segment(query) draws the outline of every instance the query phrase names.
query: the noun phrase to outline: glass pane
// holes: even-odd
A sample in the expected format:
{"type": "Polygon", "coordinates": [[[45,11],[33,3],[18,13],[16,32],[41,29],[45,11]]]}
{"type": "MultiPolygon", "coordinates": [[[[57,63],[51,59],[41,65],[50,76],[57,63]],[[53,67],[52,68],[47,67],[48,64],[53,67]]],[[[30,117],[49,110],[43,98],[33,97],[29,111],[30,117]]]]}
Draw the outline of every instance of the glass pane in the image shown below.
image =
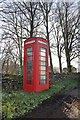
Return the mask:
{"type": "Polygon", "coordinates": [[[31,56],[32,54],[32,52],[27,52],[27,56],[31,56]]]}
{"type": "Polygon", "coordinates": [[[46,71],[40,71],[40,75],[45,75],[46,73],[46,71]]]}
{"type": "Polygon", "coordinates": [[[32,41],[27,42],[24,44],[28,44],[33,43],[36,41],[34,40],[32,41]]]}
{"type": "Polygon", "coordinates": [[[27,66],[27,70],[32,70],[32,66],[27,66]]]}
{"type": "Polygon", "coordinates": [[[27,65],[32,65],[32,62],[27,62],[27,65]]]}
{"type": "Polygon", "coordinates": [[[27,74],[32,74],[32,71],[27,71],[27,74]]]}
{"type": "Polygon", "coordinates": [[[28,79],[27,84],[32,84],[32,82],[33,81],[29,80],[28,79]]]}
{"type": "Polygon", "coordinates": [[[46,52],[46,49],[41,47],[40,50],[44,52],[46,52]]]}
{"type": "Polygon", "coordinates": [[[40,79],[46,79],[46,76],[40,76],[40,79]]]}
{"type": "Polygon", "coordinates": [[[46,70],[46,67],[44,66],[40,66],[40,70],[46,70]]]}
{"type": "Polygon", "coordinates": [[[32,57],[27,57],[27,60],[32,60],[32,57]]]}
{"type": "Polygon", "coordinates": [[[40,62],[40,65],[46,65],[46,62],[40,62]]]}
{"type": "Polygon", "coordinates": [[[44,81],[40,81],[40,84],[46,84],[46,83],[45,79],[44,81]]]}
{"type": "Polygon", "coordinates": [[[46,45],[48,44],[44,42],[39,40],[38,42],[46,45]]]}
{"type": "Polygon", "coordinates": [[[26,49],[28,50],[26,51],[32,51],[32,47],[30,47],[26,49]]]}
{"type": "Polygon", "coordinates": [[[32,79],[32,76],[27,76],[27,79],[32,79]]]}
{"type": "Polygon", "coordinates": [[[44,52],[40,52],[41,57],[42,56],[46,56],[46,53],[44,52]]]}
{"type": "Polygon", "coordinates": [[[46,57],[40,57],[40,60],[45,61],[46,61],[46,57]]]}

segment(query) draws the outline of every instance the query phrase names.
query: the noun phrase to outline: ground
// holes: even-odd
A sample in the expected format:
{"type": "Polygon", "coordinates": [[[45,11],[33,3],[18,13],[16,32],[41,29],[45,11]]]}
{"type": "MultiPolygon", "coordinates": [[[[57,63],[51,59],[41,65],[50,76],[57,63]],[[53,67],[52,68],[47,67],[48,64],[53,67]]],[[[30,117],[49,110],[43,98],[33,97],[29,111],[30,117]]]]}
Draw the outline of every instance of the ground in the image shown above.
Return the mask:
{"type": "Polygon", "coordinates": [[[25,115],[17,118],[14,120],[22,120],[26,118],[79,118],[80,120],[80,87],[77,87],[75,88],[70,91],[66,93],[64,93],[64,90],[59,92],[58,94],[54,95],[50,98],[42,102],[42,104],[39,104],[37,108],[36,106],[36,108],[32,110],[32,112],[25,113],[25,115]]]}

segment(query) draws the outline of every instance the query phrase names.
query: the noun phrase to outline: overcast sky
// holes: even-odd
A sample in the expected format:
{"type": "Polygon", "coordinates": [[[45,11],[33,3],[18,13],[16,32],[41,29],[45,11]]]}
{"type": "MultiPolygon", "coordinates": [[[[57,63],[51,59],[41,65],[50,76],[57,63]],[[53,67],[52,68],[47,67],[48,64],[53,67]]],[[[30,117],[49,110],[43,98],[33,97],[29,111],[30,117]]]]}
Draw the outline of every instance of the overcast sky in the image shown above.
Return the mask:
{"type": "MultiPolygon", "coordinates": [[[[52,63],[53,63],[53,67],[59,67],[59,61],[58,61],[58,57],[52,53],[52,63]]],[[[74,67],[78,68],[78,58],[75,59],[71,62],[71,65],[73,65],[74,67]]],[[[64,68],[64,67],[67,67],[67,65],[66,65],[66,59],[65,58],[62,58],[62,67],[64,68]]],[[[70,2],[70,1],[73,1],[74,2],[74,1],[76,2],[80,0],[66,0],[70,2]]],[[[24,0],[24,1],[35,1],[35,0],[24,0]]],[[[14,0],[14,1],[21,1],[21,0],[14,0]]],[[[2,33],[2,31],[0,30],[0,33],[2,33]]],[[[5,0],[9,2],[9,0],[5,0]]],[[[39,0],[36,0],[36,1],[39,1],[39,0]]],[[[47,0],[45,0],[46,2],[47,0]]],[[[1,25],[1,23],[0,24],[1,25]]],[[[60,1],[60,0],[59,0],[60,1]]],[[[61,0],[62,1],[62,0],[61,0]]],[[[0,46],[1,46],[1,45],[0,46]]]]}

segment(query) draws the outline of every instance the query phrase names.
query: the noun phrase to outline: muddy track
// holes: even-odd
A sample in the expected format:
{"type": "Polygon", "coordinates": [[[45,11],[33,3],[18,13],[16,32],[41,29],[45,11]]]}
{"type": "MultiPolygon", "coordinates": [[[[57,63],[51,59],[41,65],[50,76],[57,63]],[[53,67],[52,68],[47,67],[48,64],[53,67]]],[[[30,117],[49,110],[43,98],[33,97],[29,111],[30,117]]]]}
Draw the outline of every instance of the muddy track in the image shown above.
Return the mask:
{"type": "MultiPolygon", "coordinates": [[[[75,89],[68,93],[64,93],[64,91],[59,92],[58,94],[54,95],[48,99],[42,102],[42,104],[39,104],[38,107],[37,107],[30,112],[27,113],[23,116],[13,119],[14,120],[23,120],[29,118],[46,118],[44,119],[49,118],[69,118],[68,111],[70,114],[70,110],[72,110],[71,107],[72,107],[72,103],[76,104],[74,103],[77,102],[75,103],[80,102],[80,99],[78,99],[79,95],[80,92],[79,92],[80,88],[75,88],[75,89]],[[67,115],[66,113],[67,111],[67,115]]],[[[77,117],[78,119],[78,116],[77,117]]]]}

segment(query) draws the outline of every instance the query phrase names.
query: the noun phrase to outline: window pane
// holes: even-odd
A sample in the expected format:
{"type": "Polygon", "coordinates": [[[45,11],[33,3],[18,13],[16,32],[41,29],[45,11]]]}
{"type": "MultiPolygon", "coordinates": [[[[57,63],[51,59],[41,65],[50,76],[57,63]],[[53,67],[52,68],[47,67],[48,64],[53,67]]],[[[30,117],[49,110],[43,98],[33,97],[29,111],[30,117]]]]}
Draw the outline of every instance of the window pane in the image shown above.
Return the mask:
{"type": "Polygon", "coordinates": [[[46,70],[46,67],[44,66],[40,66],[40,70],[46,70]]]}
{"type": "Polygon", "coordinates": [[[48,44],[44,42],[39,40],[38,42],[46,45],[48,44]]]}
{"type": "Polygon", "coordinates": [[[27,70],[32,70],[32,66],[27,66],[27,70]]]}
{"type": "Polygon", "coordinates": [[[46,62],[40,62],[40,65],[46,65],[46,62]]]}
{"type": "Polygon", "coordinates": [[[46,53],[44,52],[40,52],[41,57],[42,56],[46,56],[46,53]]]}
{"type": "Polygon", "coordinates": [[[27,51],[32,51],[32,47],[28,48],[27,47],[27,51]]]}
{"type": "Polygon", "coordinates": [[[46,79],[46,76],[40,76],[40,79],[46,79]]]}
{"type": "Polygon", "coordinates": [[[40,84],[46,84],[46,83],[45,79],[44,81],[40,81],[40,84]]]}
{"type": "Polygon", "coordinates": [[[40,60],[45,61],[46,61],[46,57],[40,57],[40,60]]]}
{"type": "Polygon", "coordinates": [[[34,40],[32,41],[27,42],[24,44],[28,44],[33,43],[36,41],[34,40]]]}
{"type": "Polygon", "coordinates": [[[32,79],[32,76],[27,76],[27,79],[32,79]]]}
{"type": "Polygon", "coordinates": [[[32,71],[27,71],[27,74],[32,74],[32,71]]]}
{"type": "Polygon", "coordinates": [[[44,52],[46,52],[46,49],[41,47],[40,50],[44,52]]]}
{"type": "Polygon", "coordinates": [[[27,60],[32,60],[32,57],[27,57],[27,60]]]}
{"type": "Polygon", "coordinates": [[[32,82],[33,81],[29,80],[28,79],[27,84],[32,84],[32,82]]]}
{"type": "Polygon", "coordinates": [[[27,56],[31,56],[32,54],[32,52],[27,52],[27,56]]]}
{"type": "Polygon", "coordinates": [[[45,75],[46,73],[46,71],[40,71],[40,75],[45,75]]]}
{"type": "Polygon", "coordinates": [[[32,65],[32,62],[27,62],[27,65],[32,65]]]}

